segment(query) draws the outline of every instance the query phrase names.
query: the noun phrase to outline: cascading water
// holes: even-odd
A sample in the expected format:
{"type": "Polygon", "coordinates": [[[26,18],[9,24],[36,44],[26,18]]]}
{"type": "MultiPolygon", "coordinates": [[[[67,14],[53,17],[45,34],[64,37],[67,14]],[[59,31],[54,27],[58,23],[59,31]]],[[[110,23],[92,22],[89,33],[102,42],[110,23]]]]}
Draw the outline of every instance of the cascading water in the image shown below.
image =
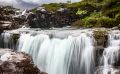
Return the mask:
{"type": "Polygon", "coordinates": [[[109,34],[109,39],[108,44],[109,44],[107,48],[105,48],[103,54],[102,59],[103,63],[103,67],[101,69],[103,70],[100,70],[101,72],[97,74],[118,74],[119,70],[115,69],[114,65],[118,62],[120,54],[119,50],[120,52],[120,32],[119,31],[117,32],[118,31],[113,31],[113,32],[109,34]]]}
{"type": "MultiPolygon", "coordinates": [[[[49,74],[118,74],[119,70],[115,67],[117,64],[117,67],[119,66],[120,58],[119,60],[120,52],[120,31],[111,31],[108,36],[109,36],[108,43],[108,47],[104,49],[103,53],[102,58],[101,57],[102,62],[100,66],[95,66],[95,55],[96,49],[94,49],[94,45],[95,43],[92,31],[88,30],[80,31],[82,30],[73,30],[55,31],[57,30],[53,31],[45,30],[47,31],[33,31],[29,33],[21,32],[18,45],[18,50],[21,51],[28,53],[32,56],[34,62],[40,69],[41,70],[46,72],[49,74]],[[89,31],[91,32],[88,32],[89,31]],[[95,69],[96,68],[98,69],[95,69]]],[[[11,48],[11,49],[15,48],[13,36],[14,35],[8,32],[5,32],[4,34],[3,32],[0,38],[0,46],[3,48],[11,48]]]]}
{"type": "Polygon", "coordinates": [[[27,52],[27,53],[31,54],[36,65],[42,70],[48,73],[49,74],[94,74],[95,70],[94,52],[94,37],[93,39],[92,34],[84,33],[80,33],[79,36],[75,36],[70,35],[66,38],[60,39],[62,38],[54,38],[56,37],[51,38],[46,34],[39,34],[35,35],[29,34],[21,34],[20,38],[19,39],[19,45],[18,49],[21,51],[27,52]]]}
{"type": "Polygon", "coordinates": [[[0,36],[0,47],[3,48],[7,48],[14,49],[14,44],[12,36],[12,34],[5,32],[6,33],[2,33],[0,36]]]}

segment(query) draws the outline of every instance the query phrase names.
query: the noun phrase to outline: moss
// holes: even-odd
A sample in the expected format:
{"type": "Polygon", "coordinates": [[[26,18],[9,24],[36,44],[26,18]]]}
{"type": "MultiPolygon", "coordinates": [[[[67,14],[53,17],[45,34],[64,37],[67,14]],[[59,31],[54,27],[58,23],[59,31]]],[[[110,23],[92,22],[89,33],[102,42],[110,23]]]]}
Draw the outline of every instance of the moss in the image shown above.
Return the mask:
{"type": "Polygon", "coordinates": [[[105,30],[96,30],[93,32],[95,39],[98,39],[102,37],[104,37],[109,33],[105,30]]]}
{"type": "Polygon", "coordinates": [[[13,42],[16,44],[20,36],[19,34],[13,34],[12,39],[13,37],[13,42]]]}
{"type": "Polygon", "coordinates": [[[93,35],[95,39],[97,42],[97,46],[104,47],[108,46],[107,45],[108,37],[108,32],[105,30],[97,30],[93,32],[93,35]]]}

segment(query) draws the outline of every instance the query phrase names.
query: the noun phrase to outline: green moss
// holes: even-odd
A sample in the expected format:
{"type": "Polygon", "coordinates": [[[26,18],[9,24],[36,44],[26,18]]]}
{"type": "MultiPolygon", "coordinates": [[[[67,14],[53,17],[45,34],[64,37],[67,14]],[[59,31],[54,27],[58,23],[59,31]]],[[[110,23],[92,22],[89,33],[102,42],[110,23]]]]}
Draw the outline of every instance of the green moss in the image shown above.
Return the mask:
{"type": "Polygon", "coordinates": [[[19,34],[13,34],[12,39],[13,37],[13,42],[16,44],[20,36],[19,34]]]}
{"type": "Polygon", "coordinates": [[[96,40],[103,38],[107,37],[105,36],[109,34],[108,33],[106,30],[97,30],[92,33],[95,35],[93,35],[96,40]]]}
{"type": "Polygon", "coordinates": [[[99,29],[101,30],[95,30],[93,33],[93,35],[96,41],[98,46],[102,47],[106,47],[106,44],[108,40],[108,32],[105,30],[99,29]]]}

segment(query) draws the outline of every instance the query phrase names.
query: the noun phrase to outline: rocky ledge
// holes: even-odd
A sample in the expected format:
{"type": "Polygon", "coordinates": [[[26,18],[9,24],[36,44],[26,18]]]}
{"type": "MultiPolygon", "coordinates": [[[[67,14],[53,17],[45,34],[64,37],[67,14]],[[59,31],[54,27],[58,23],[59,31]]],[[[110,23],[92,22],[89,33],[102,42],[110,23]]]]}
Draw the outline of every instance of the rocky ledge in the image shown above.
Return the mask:
{"type": "Polygon", "coordinates": [[[9,49],[0,49],[0,74],[46,74],[48,73],[41,72],[33,63],[31,56],[28,55],[28,54],[21,52],[16,52],[9,49]]]}

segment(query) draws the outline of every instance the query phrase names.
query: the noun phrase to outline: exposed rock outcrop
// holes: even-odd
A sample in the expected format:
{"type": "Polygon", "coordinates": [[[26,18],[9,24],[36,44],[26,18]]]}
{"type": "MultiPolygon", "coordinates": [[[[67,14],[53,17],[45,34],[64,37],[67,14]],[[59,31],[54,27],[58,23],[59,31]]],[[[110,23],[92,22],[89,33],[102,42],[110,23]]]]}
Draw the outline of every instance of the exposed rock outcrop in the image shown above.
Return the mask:
{"type": "Polygon", "coordinates": [[[0,60],[0,74],[47,74],[43,72],[40,72],[40,71],[33,63],[31,56],[28,55],[28,54],[20,52],[16,52],[12,51],[9,49],[0,49],[0,57],[1,55],[0,60]]]}
{"type": "Polygon", "coordinates": [[[69,9],[65,8],[62,8],[58,9],[58,10],[54,12],[50,12],[44,9],[39,10],[41,9],[39,9],[34,12],[35,13],[30,13],[27,18],[27,22],[31,28],[47,28],[56,27],[60,27],[71,26],[72,23],[78,19],[78,16],[75,14],[71,13],[71,11],[69,9]]]}
{"type": "Polygon", "coordinates": [[[106,49],[107,45],[108,39],[108,34],[106,30],[95,30],[94,33],[94,35],[93,35],[96,41],[95,47],[96,49],[96,65],[98,65],[99,61],[99,59],[102,55],[105,47],[106,49]]]}

